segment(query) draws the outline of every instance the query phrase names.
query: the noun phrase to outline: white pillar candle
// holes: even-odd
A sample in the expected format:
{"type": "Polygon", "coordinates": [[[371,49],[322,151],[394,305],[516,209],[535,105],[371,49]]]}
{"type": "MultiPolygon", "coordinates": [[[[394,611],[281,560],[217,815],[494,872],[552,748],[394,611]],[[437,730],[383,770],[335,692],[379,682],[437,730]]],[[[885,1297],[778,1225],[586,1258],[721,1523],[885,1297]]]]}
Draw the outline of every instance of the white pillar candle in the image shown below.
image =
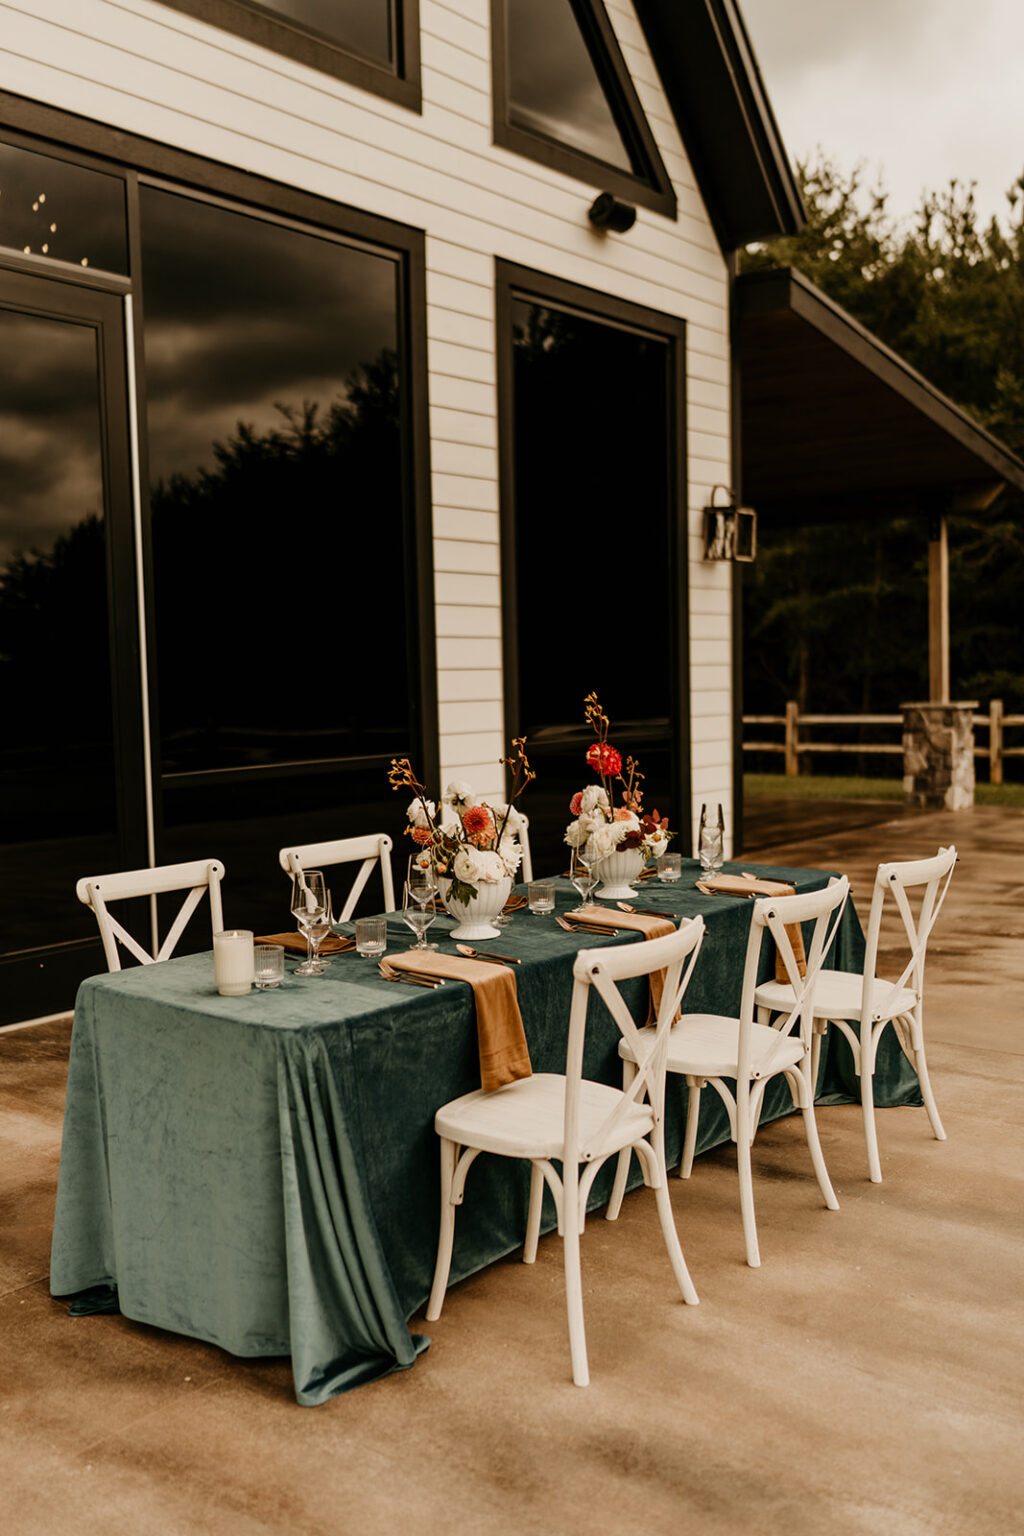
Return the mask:
{"type": "Polygon", "coordinates": [[[215,980],[218,992],[225,996],[238,996],[246,994],[250,991],[254,977],[254,933],[250,930],[227,930],[213,935],[214,963],[215,980]]]}

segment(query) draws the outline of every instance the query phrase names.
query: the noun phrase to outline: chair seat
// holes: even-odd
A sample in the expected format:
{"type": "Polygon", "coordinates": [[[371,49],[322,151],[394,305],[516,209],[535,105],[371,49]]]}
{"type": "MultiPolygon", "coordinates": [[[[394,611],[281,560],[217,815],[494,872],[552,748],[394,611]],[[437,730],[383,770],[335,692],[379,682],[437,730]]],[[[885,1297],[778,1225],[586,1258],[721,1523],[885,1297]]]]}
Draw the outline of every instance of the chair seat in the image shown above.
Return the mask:
{"type": "MultiPolygon", "coordinates": [[[[667,1071],[689,1076],[736,1078],[738,1065],[739,1020],[731,1017],[703,1014],[686,1015],[669,1033],[667,1071]]],[[[799,1038],[783,1035],[767,1026],[752,1024],[750,1040],[750,1064],[752,1076],[759,1077],[799,1063],[805,1054],[799,1038]]],[[[622,1039],[619,1046],[619,1055],[632,1062],[636,1059],[627,1042],[622,1039]]],[[[640,1031],[641,1039],[652,1032],[647,1029],[640,1031]]]]}
{"type": "MultiPolygon", "coordinates": [[[[562,1159],[565,1109],[565,1076],[558,1074],[535,1074],[489,1093],[477,1089],[443,1106],[435,1116],[435,1129],[440,1137],[504,1156],[562,1159]]],[[[587,1148],[622,1096],[620,1089],[583,1079],[579,1099],[580,1145],[587,1148]]],[[[652,1130],[653,1118],[649,1104],[640,1104],[631,1109],[617,1125],[608,1145],[599,1149],[602,1155],[631,1145],[652,1130]]]]}
{"type": "MultiPolygon", "coordinates": [[[[861,1017],[863,979],[861,974],[842,971],[821,971],[815,986],[813,1012],[815,1018],[857,1020],[861,1017]]],[[[890,1019],[911,1011],[917,1003],[917,995],[911,988],[897,988],[894,983],[875,977],[871,985],[871,1017],[877,1019],[890,1019]]],[[[793,988],[787,983],[772,981],[757,987],[755,995],[755,1005],[785,1012],[793,1005],[793,988]]]]}

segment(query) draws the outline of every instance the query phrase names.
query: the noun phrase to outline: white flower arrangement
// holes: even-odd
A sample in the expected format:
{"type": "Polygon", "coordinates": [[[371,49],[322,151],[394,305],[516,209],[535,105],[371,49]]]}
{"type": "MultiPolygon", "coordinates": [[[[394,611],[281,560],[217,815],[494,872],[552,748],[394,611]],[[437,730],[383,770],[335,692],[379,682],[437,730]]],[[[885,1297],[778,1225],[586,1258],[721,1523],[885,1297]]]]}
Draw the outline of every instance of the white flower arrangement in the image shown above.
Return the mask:
{"type": "Polygon", "coordinates": [[[588,847],[592,858],[598,862],[620,849],[640,849],[645,859],[659,858],[667,851],[669,840],[674,834],[669,830],[667,818],[660,818],[657,809],[649,815],[642,810],[642,774],[635,759],[627,757],[624,769],[622,755],[607,742],[609,721],[600,708],[596,694],[590,693],[585,701],[585,717],[597,738],[586,753],[586,761],[600,775],[601,783],[590,785],[575,794],[570,802],[570,811],[575,819],[567,827],[564,840],[573,849],[588,847]],[[620,785],[620,805],[614,804],[614,786],[620,785]]]}

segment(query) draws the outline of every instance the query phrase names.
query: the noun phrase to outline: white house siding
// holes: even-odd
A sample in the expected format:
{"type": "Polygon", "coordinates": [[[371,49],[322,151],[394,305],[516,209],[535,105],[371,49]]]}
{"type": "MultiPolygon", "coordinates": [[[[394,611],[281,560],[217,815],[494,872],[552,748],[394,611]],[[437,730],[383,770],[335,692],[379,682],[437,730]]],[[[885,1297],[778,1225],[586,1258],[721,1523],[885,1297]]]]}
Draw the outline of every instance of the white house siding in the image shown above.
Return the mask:
{"type": "Polygon", "coordinates": [[[729,480],[727,273],[631,1],[608,0],[607,9],[678,198],[677,221],[642,209],[626,238],[598,235],[585,218],[596,189],[491,144],[489,0],[421,0],[422,116],[206,25],[151,0],[0,0],[0,87],[425,230],[440,747],[444,774],[470,779],[481,792],[500,793],[503,752],[494,280],[495,256],[686,319],[687,325],[693,806],[731,796],[730,597],[729,568],[701,563],[700,510],[714,484],[729,480]]]}

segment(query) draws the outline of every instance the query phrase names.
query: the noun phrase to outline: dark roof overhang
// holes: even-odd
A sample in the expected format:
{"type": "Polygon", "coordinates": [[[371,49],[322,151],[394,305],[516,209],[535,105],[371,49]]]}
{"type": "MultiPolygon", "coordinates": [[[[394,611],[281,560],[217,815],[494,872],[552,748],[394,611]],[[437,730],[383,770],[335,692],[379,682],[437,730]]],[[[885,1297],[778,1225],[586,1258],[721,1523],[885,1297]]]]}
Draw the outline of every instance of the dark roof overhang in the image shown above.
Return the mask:
{"type": "Polygon", "coordinates": [[[802,200],[779,133],[736,0],[634,0],[644,30],[718,240],[726,253],[753,242],[796,232],[805,221],[802,200]]]}
{"type": "Polygon", "coordinates": [[[1024,493],[1024,464],[997,439],[794,269],[744,273],[734,284],[735,323],[739,361],[743,500],[771,525],[851,520],[856,517],[985,511],[1005,484],[1024,493]]]}

